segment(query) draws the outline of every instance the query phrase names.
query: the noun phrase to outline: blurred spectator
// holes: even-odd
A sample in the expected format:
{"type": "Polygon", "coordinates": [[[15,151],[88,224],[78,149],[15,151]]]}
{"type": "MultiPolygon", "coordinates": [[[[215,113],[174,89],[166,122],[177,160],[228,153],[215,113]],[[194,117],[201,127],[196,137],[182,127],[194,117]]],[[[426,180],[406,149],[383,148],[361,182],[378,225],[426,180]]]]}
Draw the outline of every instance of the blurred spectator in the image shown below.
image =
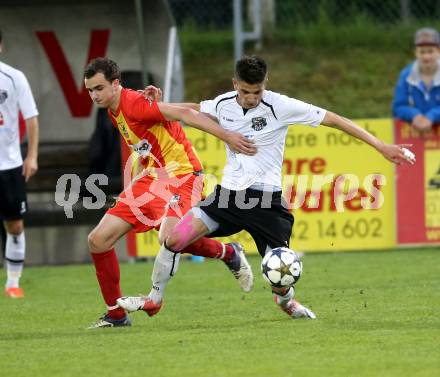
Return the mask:
{"type": "MultiPolygon", "coordinates": [[[[19,281],[22,273],[25,255],[25,241],[23,217],[27,211],[26,192],[26,181],[35,174],[38,168],[37,162],[38,150],[38,112],[28,81],[22,72],[0,61],[0,198],[0,218],[6,230],[5,255],[7,278],[5,289],[5,294],[12,298],[20,298],[24,296],[23,289],[19,287],[19,281]],[[19,114],[20,110],[26,123],[28,138],[28,145],[26,157],[23,162],[20,147],[19,114]]],[[[2,34],[0,30],[0,53],[2,49],[2,34]]]]}
{"type": "Polygon", "coordinates": [[[417,31],[414,38],[416,60],[402,70],[397,84],[395,90],[393,105],[393,116],[409,123],[417,130],[423,132],[431,130],[433,123],[440,123],[440,37],[438,31],[432,28],[422,28],[417,31]]]}

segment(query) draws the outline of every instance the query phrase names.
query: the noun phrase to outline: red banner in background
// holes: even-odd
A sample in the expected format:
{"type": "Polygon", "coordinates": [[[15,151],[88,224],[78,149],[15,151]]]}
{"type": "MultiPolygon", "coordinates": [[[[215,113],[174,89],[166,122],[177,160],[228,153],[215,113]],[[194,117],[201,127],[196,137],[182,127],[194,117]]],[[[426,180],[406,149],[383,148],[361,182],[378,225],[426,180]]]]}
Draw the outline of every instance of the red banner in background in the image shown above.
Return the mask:
{"type": "Polygon", "coordinates": [[[396,172],[397,214],[397,244],[440,244],[440,125],[434,126],[431,132],[422,134],[406,123],[399,120],[394,120],[395,144],[412,144],[411,149],[416,155],[417,160],[415,166],[405,165],[397,166],[396,172]]]}
{"type": "MultiPolygon", "coordinates": [[[[73,117],[89,117],[92,111],[93,104],[90,100],[88,92],[83,83],[82,78],[78,90],[78,86],[75,82],[73,74],[62,47],[56,36],[55,31],[37,31],[36,34],[42,45],[57,77],[66,100],[68,106],[73,117]]],[[[103,30],[92,30],[88,51],[88,55],[85,66],[92,60],[98,57],[106,56],[110,33],[108,28],[103,30]]]]}

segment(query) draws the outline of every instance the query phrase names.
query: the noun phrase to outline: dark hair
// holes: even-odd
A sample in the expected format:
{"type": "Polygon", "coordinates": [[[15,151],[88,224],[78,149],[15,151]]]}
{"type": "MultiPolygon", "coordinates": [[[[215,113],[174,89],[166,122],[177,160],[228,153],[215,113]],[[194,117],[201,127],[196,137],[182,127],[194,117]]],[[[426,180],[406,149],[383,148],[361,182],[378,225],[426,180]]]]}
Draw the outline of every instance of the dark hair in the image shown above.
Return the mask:
{"type": "Polygon", "coordinates": [[[257,56],[253,55],[254,56],[245,56],[236,62],[235,69],[235,76],[237,80],[245,82],[249,84],[257,84],[261,83],[265,80],[267,72],[267,65],[265,61],[261,58],[257,56]]]}
{"type": "Polygon", "coordinates": [[[98,73],[102,73],[107,81],[112,82],[116,79],[121,80],[121,73],[119,68],[117,64],[113,60],[106,58],[99,57],[94,59],[89,63],[84,72],[84,76],[87,80],[92,77],[98,73]]]}

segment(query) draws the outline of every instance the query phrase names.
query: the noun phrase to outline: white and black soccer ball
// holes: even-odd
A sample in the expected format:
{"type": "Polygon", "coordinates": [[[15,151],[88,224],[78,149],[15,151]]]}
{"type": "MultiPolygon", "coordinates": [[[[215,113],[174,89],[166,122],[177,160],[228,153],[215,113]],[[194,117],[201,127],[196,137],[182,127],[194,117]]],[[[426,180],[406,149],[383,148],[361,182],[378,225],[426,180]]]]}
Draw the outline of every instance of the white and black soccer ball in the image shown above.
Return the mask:
{"type": "Polygon", "coordinates": [[[263,277],[270,285],[278,288],[285,287],[291,287],[299,280],[302,270],[302,262],[296,253],[292,250],[286,247],[279,247],[267,252],[264,257],[261,264],[261,270],[263,277]]]}

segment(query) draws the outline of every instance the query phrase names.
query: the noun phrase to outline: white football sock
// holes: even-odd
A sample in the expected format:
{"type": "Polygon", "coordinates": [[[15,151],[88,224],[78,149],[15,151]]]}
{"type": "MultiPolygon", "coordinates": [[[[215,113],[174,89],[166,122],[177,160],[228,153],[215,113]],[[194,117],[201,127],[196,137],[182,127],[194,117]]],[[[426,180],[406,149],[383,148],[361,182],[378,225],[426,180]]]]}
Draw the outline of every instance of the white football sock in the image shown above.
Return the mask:
{"type": "Polygon", "coordinates": [[[294,294],[294,289],[292,286],[284,296],[278,294],[274,292],[274,293],[277,297],[277,302],[279,306],[285,307],[289,301],[293,298],[294,294]]]}
{"type": "Polygon", "coordinates": [[[177,271],[178,266],[180,258],[180,253],[175,253],[167,249],[164,243],[160,249],[158,254],[155,259],[152,275],[152,288],[148,296],[150,298],[156,303],[158,303],[162,301],[165,289],[168,283],[171,278],[177,271]]]}
{"type": "Polygon", "coordinates": [[[18,235],[14,235],[7,233],[6,248],[5,254],[7,274],[6,288],[19,287],[19,280],[21,276],[23,268],[25,255],[25,237],[24,231],[18,235]]]}

